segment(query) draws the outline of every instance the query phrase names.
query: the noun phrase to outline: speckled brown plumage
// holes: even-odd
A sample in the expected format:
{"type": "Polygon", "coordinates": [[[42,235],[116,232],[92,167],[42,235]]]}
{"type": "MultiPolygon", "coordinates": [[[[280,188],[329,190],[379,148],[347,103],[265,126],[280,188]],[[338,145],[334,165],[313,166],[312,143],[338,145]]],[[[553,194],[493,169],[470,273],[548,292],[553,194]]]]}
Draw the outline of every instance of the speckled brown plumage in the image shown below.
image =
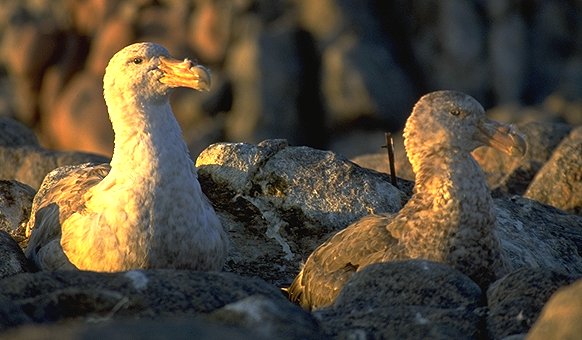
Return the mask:
{"type": "Polygon", "coordinates": [[[510,127],[488,120],[481,105],[470,96],[455,91],[438,91],[423,96],[416,104],[404,130],[406,151],[416,175],[414,195],[397,215],[373,215],[365,217],[337,233],[313,252],[288,290],[291,299],[307,309],[321,308],[331,304],[345,283],[355,272],[372,263],[402,259],[419,258],[447,263],[462,271],[482,286],[486,286],[505,269],[500,254],[500,245],[493,233],[495,218],[492,201],[483,173],[469,152],[482,145],[489,145],[511,153],[525,153],[525,141],[510,127]]]}

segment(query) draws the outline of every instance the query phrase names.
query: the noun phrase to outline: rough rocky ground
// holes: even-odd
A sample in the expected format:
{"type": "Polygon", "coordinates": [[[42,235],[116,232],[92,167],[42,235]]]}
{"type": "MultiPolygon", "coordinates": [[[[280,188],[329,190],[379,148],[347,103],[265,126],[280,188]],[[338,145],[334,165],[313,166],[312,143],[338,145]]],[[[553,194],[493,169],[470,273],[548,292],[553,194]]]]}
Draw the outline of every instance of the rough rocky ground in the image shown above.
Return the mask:
{"type": "Polygon", "coordinates": [[[329,235],[368,212],[397,211],[410,195],[412,175],[407,168],[404,152],[397,148],[399,190],[389,186],[385,154],[357,157],[358,168],[338,154],[353,156],[380,151],[385,130],[398,130],[419,94],[450,87],[474,95],[499,121],[516,122],[531,142],[528,154],[518,163],[488,149],[476,150],[475,157],[486,171],[503,223],[553,236],[572,230],[567,247],[559,247],[566,263],[574,263],[582,253],[576,234],[581,227],[580,206],[581,156],[580,148],[582,49],[581,3],[576,1],[379,1],[299,0],[131,1],[5,0],[0,8],[0,116],[15,118],[35,131],[13,121],[0,120],[0,288],[0,339],[84,338],[287,338],[484,338],[539,339],[577,337],[580,333],[582,286],[578,275],[545,268],[518,269],[482,292],[465,275],[443,265],[419,260],[376,265],[355,276],[335,306],[310,314],[289,303],[277,288],[289,284],[307,255],[329,235]],[[193,155],[206,154],[199,159],[201,185],[213,202],[234,243],[224,273],[202,273],[167,271],[135,271],[115,274],[75,273],[33,273],[19,248],[26,245],[23,226],[28,217],[32,195],[47,172],[60,165],[108,159],[76,150],[111,154],[112,134],[102,98],[101,80],[106,63],[115,51],[132,42],[146,40],[162,43],[178,57],[197,57],[214,71],[213,91],[203,95],[180,91],[171,100],[193,155]],[[230,140],[254,143],[207,146],[213,142],[230,140]],[[256,144],[267,138],[286,138],[289,144],[278,140],[256,144]],[[333,186],[326,185],[323,175],[336,179],[333,186]],[[38,145],[44,145],[73,152],[53,151],[38,145]],[[333,152],[288,145],[308,145],[333,152]],[[229,163],[230,169],[209,162],[229,163]]]}
{"type": "MultiPolygon", "coordinates": [[[[13,179],[0,181],[0,339],[39,339],[48,334],[68,339],[90,338],[94,336],[156,338],[161,337],[186,338],[194,334],[202,338],[228,337],[301,339],[310,338],[424,338],[439,339],[462,338],[523,338],[532,328],[532,336],[558,328],[565,334],[578,331],[574,318],[581,312],[582,304],[572,302],[563,310],[564,298],[553,303],[553,294],[561,288],[573,284],[566,292],[575,296],[579,293],[579,267],[582,256],[582,217],[509,192],[511,185],[499,186],[494,193],[499,223],[507,230],[521,230],[525,236],[542,239],[550,246],[538,250],[556,259],[560,264],[518,269],[492,284],[487,291],[483,291],[465,275],[445,265],[421,260],[402,261],[371,266],[354,276],[331,307],[310,313],[289,302],[280,288],[289,284],[310,252],[332,233],[369,212],[397,212],[411,195],[411,181],[399,180],[399,188],[392,187],[387,174],[361,167],[335,153],[304,147],[293,147],[283,140],[268,140],[258,144],[222,143],[209,146],[197,159],[201,186],[213,203],[233,243],[224,272],[207,273],[170,270],[140,270],[109,274],[86,272],[34,272],[20,250],[26,243],[23,226],[27,219],[34,189],[13,179]],[[554,315],[566,313],[562,319],[554,315]]],[[[539,159],[538,172],[522,178],[536,178],[555,161],[579,165],[581,153],[561,151],[576,144],[578,128],[568,129],[558,126],[559,131],[566,131],[559,140],[541,138],[519,164],[505,164],[508,160],[498,155],[480,157],[479,162],[487,169],[516,169],[539,159]]],[[[536,184],[557,188],[575,188],[572,177],[560,175],[536,184]]],[[[32,181],[40,181],[44,173],[30,172],[32,181]]],[[[529,131],[548,131],[554,129],[533,126],[529,131]]],[[[7,149],[20,149],[23,144],[17,141],[7,149]]],[[[493,170],[489,178],[501,178],[500,172],[493,170]]],[[[34,146],[48,155],[53,152],[34,146]]]]}

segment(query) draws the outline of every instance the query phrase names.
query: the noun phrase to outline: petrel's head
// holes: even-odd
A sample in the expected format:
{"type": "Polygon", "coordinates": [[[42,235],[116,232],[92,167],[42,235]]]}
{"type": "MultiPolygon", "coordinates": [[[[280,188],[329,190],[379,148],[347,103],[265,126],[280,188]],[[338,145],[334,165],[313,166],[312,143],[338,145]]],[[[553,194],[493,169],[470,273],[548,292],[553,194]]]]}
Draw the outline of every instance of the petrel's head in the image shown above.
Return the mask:
{"type": "Polygon", "coordinates": [[[131,44],[117,52],[111,59],[106,69],[104,80],[104,94],[106,102],[110,103],[115,97],[122,97],[126,100],[141,102],[165,100],[170,88],[181,87],[188,87],[200,91],[209,91],[211,77],[210,72],[207,68],[188,59],[180,60],[172,58],[167,50],[160,45],[148,42],[131,44]]]}
{"type": "Polygon", "coordinates": [[[487,118],[482,105],[472,97],[463,93],[454,91],[437,91],[425,95],[417,102],[410,117],[407,121],[405,129],[406,148],[408,153],[421,151],[426,153],[433,149],[448,149],[452,151],[469,152],[480,146],[487,145],[512,155],[524,155],[526,150],[526,143],[524,138],[513,126],[496,122],[487,118]]]}

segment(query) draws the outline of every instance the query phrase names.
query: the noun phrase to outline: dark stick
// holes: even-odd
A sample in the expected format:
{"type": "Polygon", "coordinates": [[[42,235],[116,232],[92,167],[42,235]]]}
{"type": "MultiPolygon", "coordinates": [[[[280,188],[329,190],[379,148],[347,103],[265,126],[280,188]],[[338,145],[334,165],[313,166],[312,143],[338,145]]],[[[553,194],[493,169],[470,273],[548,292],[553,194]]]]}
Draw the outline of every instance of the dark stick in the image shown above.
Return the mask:
{"type": "Polygon", "coordinates": [[[393,139],[390,132],[386,132],[385,134],[386,144],[382,147],[387,149],[388,156],[389,162],[391,179],[391,183],[394,187],[398,188],[395,166],[394,154],[394,150],[393,139]]]}

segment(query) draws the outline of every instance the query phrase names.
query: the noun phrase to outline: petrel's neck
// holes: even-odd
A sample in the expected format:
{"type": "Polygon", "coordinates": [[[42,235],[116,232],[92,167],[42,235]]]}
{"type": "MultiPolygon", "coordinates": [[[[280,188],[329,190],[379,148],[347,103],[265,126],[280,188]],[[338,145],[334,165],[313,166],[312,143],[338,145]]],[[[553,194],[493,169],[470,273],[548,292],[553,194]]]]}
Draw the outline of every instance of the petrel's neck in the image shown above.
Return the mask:
{"type": "Polygon", "coordinates": [[[166,99],[158,102],[140,103],[129,103],[125,105],[116,105],[117,111],[110,113],[113,128],[115,133],[114,150],[111,162],[111,174],[117,176],[127,176],[131,177],[144,176],[156,176],[168,173],[174,176],[191,176],[195,169],[189,156],[187,148],[183,140],[181,130],[171,110],[170,102],[166,99]]]}
{"type": "MultiPolygon", "coordinates": [[[[486,185],[484,175],[479,166],[468,152],[445,147],[432,146],[423,148],[408,148],[407,152],[415,172],[415,180],[414,195],[403,209],[411,210],[405,214],[419,216],[418,221],[424,226],[420,229],[413,222],[408,232],[408,237],[416,242],[408,242],[409,251],[418,257],[437,256],[431,260],[445,261],[450,247],[450,241],[455,238],[461,229],[472,228],[487,230],[493,227],[494,217],[492,213],[492,200],[486,185]]],[[[459,235],[469,235],[463,232],[459,235]]]]}
{"type": "Polygon", "coordinates": [[[423,228],[413,228],[408,231],[407,239],[412,240],[406,247],[411,256],[446,262],[465,273],[482,286],[489,284],[496,275],[495,270],[503,270],[500,260],[499,244],[494,234],[495,218],[492,199],[486,184],[485,176],[477,163],[467,151],[442,150],[427,152],[415,167],[416,172],[415,194],[407,206],[419,218],[418,222],[423,228]]]}
{"type": "Polygon", "coordinates": [[[462,243],[465,247],[479,249],[482,244],[491,243],[490,249],[495,247],[492,232],[495,223],[495,219],[492,208],[493,204],[483,173],[476,162],[468,152],[444,148],[440,149],[433,148],[428,150],[415,150],[414,167],[416,172],[415,191],[414,195],[403,209],[409,210],[407,214],[416,216],[418,223],[411,221],[411,228],[407,230],[407,238],[414,241],[407,244],[408,250],[412,256],[453,263],[457,262],[455,250],[457,243],[462,243]]]}
{"type": "Polygon", "coordinates": [[[415,167],[416,173],[415,192],[429,194],[435,197],[435,208],[439,208],[439,199],[443,199],[442,208],[464,210],[475,209],[488,213],[491,205],[491,196],[486,184],[485,175],[477,163],[469,153],[463,150],[444,149],[433,149],[426,151],[422,157],[418,158],[418,163],[415,167]]]}

